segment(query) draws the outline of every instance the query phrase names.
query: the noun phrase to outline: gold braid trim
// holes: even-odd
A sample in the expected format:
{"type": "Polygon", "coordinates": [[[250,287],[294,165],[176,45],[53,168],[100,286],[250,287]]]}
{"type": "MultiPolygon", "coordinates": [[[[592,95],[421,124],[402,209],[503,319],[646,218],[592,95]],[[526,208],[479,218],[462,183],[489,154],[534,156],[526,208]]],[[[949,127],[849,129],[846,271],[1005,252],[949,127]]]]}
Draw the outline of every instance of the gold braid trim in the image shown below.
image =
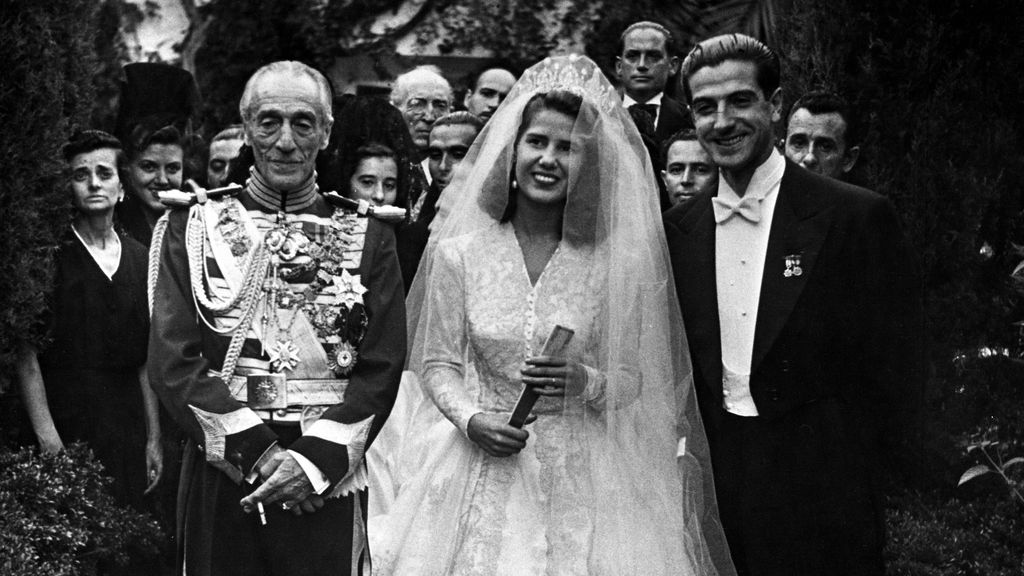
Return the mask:
{"type": "Polygon", "coordinates": [[[148,254],[147,281],[147,289],[149,309],[150,315],[152,315],[155,296],[155,289],[159,271],[161,250],[164,237],[169,221],[169,209],[158,219],[154,226],[151,239],[151,243],[148,254]]]}
{"type": "Polygon", "coordinates": [[[271,255],[261,241],[255,247],[247,256],[245,261],[242,288],[228,301],[215,304],[206,292],[206,234],[202,206],[196,205],[191,209],[186,232],[186,248],[188,257],[191,289],[200,317],[211,330],[220,334],[232,334],[219,377],[228,384],[234,372],[246,337],[258,307],[264,281],[270,266],[271,255]],[[220,329],[206,320],[200,306],[213,313],[228,311],[237,306],[241,308],[242,313],[237,323],[232,327],[220,329]]]}

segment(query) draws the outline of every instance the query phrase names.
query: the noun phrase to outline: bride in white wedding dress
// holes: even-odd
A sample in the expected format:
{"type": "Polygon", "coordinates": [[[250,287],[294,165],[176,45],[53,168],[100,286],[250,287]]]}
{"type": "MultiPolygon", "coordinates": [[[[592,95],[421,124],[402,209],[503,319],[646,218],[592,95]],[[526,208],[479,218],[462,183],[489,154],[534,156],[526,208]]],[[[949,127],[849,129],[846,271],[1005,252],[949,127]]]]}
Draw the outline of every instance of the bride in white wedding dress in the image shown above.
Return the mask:
{"type": "Polygon", "coordinates": [[[537,575],[720,574],[732,571],[717,519],[705,441],[690,380],[690,366],[658,210],[655,183],[640,138],[611,86],[592,62],[581,56],[550,58],[527,71],[486,127],[441,200],[444,218],[429,245],[408,302],[413,336],[409,366],[423,387],[402,391],[410,416],[396,415],[400,446],[394,445],[401,481],[387,514],[370,519],[370,538],[375,574],[426,575],[537,575]],[[525,385],[541,395],[523,429],[508,425],[509,415],[525,385]],[[556,324],[574,330],[568,346],[555,356],[540,356],[546,338],[556,324]]]}

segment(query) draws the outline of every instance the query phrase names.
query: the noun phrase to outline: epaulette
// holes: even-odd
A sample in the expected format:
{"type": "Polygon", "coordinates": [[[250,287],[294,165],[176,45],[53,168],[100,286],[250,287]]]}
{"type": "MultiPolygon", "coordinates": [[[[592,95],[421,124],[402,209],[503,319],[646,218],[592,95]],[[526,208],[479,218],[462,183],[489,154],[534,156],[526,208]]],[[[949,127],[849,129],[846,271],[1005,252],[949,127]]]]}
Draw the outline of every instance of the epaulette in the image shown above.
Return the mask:
{"type": "MultiPolygon", "coordinates": [[[[217,200],[238,195],[245,188],[238,184],[231,184],[227,186],[211,189],[205,189],[190,178],[185,184],[192,190],[169,190],[157,192],[161,203],[169,207],[187,207],[197,204],[205,204],[207,200],[217,200]]],[[[379,206],[373,205],[365,200],[353,200],[332,191],[322,194],[326,201],[333,206],[354,211],[361,216],[371,216],[384,222],[395,223],[402,221],[406,216],[406,209],[388,205],[379,206]]]]}
{"type": "Polygon", "coordinates": [[[376,206],[371,204],[365,200],[354,200],[343,196],[335,192],[327,192],[322,195],[333,206],[353,210],[358,214],[362,216],[372,216],[381,221],[393,223],[399,222],[405,218],[406,214],[405,209],[389,205],[376,206]]]}
{"type": "Polygon", "coordinates": [[[205,204],[208,199],[217,200],[237,195],[245,188],[238,184],[231,184],[227,186],[211,189],[205,189],[190,178],[185,184],[192,190],[174,190],[158,191],[160,202],[169,207],[186,207],[198,204],[205,204]]]}

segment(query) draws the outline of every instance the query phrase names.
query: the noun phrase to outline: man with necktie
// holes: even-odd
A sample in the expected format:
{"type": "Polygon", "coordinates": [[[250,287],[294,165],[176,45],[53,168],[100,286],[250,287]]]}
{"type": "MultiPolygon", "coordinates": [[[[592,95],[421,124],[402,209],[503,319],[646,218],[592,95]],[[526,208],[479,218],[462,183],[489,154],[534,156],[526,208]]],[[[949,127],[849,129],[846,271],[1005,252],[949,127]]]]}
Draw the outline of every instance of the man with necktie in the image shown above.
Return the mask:
{"type": "Polygon", "coordinates": [[[659,143],[681,129],[691,125],[683,106],[664,94],[669,81],[677,75],[679,62],[675,49],[675,44],[670,31],[662,25],[648,21],[640,21],[628,26],[620,37],[616,62],[616,72],[624,90],[623,103],[626,108],[639,107],[650,116],[655,127],[654,139],[659,143]]]}
{"type": "Polygon", "coordinates": [[[740,575],[882,575],[883,518],[877,479],[885,459],[920,401],[923,381],[922,310],[916,268],[892,204],[878,194],[814,174],[784,159],[774,147],[773,123],[781,118],[780,62],[776,53],[754,38],[733,34],[708,39],[694,48],[682,64],[684,91],[694,119],[699,140],[721,171],[718,186],[667,212],[664,218],[676,285],[692,355],[695,383],[710,444],[721,516],[733,557],[740,575]]]}

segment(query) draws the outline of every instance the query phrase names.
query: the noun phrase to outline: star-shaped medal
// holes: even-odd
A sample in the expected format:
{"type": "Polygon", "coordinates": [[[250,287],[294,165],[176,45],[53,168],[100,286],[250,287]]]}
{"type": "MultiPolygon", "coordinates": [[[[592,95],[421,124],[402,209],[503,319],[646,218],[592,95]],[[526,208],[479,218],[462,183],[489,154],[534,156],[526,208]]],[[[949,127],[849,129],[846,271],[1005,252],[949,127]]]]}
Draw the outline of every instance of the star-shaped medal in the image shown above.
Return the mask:
{"type": "Polygon", "coordinates": [[[368,290],[361,284],[360,275],[350,275],[347,270],[343,269],[340,276],[336,275],[332,276],[335,292],[343,304],[352,309],[355,304],[363,304],[363,294],[368,290]]]}

